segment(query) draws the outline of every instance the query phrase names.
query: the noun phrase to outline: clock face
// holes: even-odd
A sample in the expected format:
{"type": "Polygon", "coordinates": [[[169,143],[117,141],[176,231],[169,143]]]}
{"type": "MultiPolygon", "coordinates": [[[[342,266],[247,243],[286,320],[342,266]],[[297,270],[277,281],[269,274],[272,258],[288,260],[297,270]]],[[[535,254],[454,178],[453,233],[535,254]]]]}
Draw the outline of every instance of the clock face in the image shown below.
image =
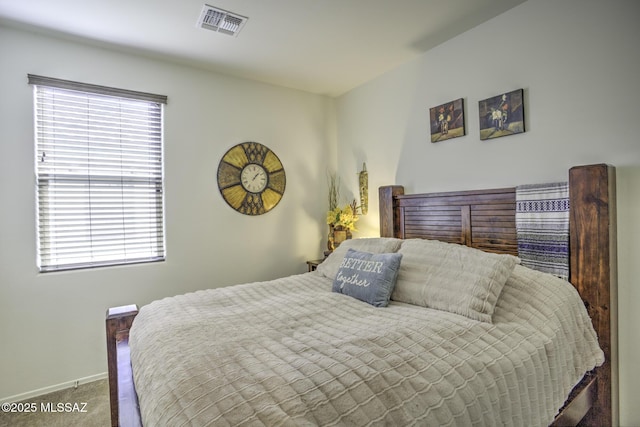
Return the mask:
{"type": "Polygon", "coordinates": [[[224,200],[235,210],[246,215],[261,215],[274,208],[279,202],[283,196],[286,184],[286,175],[282,164],[276,155],[267,147],[255,141],[238,144],[227,151],[219,163],[217,175],[218,187],[224,200]]]}
{"type": "Polygon", "coordinates": [[[268,177],[266,172],[264,168],[258,164],[250,163],[243,168],[241,174],[241,181],[243,188],[249,192],[255,193],[259,193],[263,191],[267,185],[268,181],[268,177]]]}

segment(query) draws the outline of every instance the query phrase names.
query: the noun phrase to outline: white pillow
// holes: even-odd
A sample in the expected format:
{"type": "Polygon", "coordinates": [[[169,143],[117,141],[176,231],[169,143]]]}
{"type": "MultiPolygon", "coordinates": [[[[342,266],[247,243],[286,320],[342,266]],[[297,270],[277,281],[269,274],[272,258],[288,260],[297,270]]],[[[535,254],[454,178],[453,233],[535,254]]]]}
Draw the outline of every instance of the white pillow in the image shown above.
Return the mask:
{"type": "Polygon", "coordinates": [[[456,313],[475,320],[491,323],[493,314],[498,297],[519,259],[514,256],[489,253],[462,245],[447,243],[434,240],[408,239],[403,242],[399,251],[403,256],[396,284],[391,299],[397,301],[456,313]]]}
{"type": "Polygon", "coordinates": [[[376,253],[393,253],[398,251],[403,240],[395,238],[360,238],[356,239],[349,239],[344,241],[317,267],[317,271],[326,277],[331,279],[335,279],[343,259],[349,248],[363,252],[376,253]]]}

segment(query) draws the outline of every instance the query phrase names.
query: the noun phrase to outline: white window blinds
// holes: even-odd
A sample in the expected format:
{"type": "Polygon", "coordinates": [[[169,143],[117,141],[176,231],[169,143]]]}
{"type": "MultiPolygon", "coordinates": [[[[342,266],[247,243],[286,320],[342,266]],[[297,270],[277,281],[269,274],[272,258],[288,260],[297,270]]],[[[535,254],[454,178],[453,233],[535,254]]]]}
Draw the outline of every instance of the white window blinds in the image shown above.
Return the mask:
{"type": "Polygon", "coordinates": [[[38,230],[38,265],[41,271],[48,271],[164,260],[163,177],[163,155],[162,151],[163,109],[167,97],[28,75],[29,83],[34,85],[36,146],[35,170],[36,174],[38,230]]]}

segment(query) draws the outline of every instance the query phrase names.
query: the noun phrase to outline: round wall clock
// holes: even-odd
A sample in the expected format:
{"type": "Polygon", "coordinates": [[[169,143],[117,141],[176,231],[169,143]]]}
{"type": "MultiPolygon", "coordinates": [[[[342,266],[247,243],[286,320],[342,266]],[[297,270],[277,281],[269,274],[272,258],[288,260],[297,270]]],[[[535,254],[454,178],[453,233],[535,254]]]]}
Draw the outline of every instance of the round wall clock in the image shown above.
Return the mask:
{"type": "Polygon", "coordinates": [[[225,201],[235,210],[246,215],[261,215],[273,209],[279,202],[284,194],[286,183],[286,175],[282,164],[276,154],[267,147],[257,142],[245,142],[234,146],[225,153],[219,164],[217,174],[218,187],[225,201]]]}

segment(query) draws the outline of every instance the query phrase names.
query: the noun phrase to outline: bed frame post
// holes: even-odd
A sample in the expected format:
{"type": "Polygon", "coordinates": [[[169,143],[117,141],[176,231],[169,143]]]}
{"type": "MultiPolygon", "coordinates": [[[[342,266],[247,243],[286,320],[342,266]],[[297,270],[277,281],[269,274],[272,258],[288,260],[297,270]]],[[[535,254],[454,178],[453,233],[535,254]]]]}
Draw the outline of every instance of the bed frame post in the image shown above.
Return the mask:
{"type": "Polygon", "coordinates": [[[584,425],[597,426],[611,426],[618,425],[618,391],[617,328],[617,285],[615,168],[605,164],[594,165],[573,167],[569,172],[570,192],[570,233],[571,281],[581,294],[593,323],[606,359],[604,365],[597,370],[597,394],[594,408],[589,412],[583,421],[584,425]]]}
{"type": "Polygon", "coordinates": [[[383,186],[379,188],[380,225],[380,237],[399,237],[400,227],[398,219],[399,215],[394,215],[394,198],[395,196],[404,194],[404,186],[392,185],[394,186],[383,186]]]}
{"type": "MultiPolygon", "coordinates": [[[[107,312],[106,321],[107,360],[108,364],[111,418],[111,427],[117,427],[121,425],[120,416],[131,417],[133,412],[137,412],[137,398],[133,382],[130,362],[128,345],[129,331],[135,317],[138,313],[138,307],[133,305],[109,308],[107,312]]],[[[132,424],[125,423],[125,425],[142,425],[137,414],[137,421],[132,424]]]]}

